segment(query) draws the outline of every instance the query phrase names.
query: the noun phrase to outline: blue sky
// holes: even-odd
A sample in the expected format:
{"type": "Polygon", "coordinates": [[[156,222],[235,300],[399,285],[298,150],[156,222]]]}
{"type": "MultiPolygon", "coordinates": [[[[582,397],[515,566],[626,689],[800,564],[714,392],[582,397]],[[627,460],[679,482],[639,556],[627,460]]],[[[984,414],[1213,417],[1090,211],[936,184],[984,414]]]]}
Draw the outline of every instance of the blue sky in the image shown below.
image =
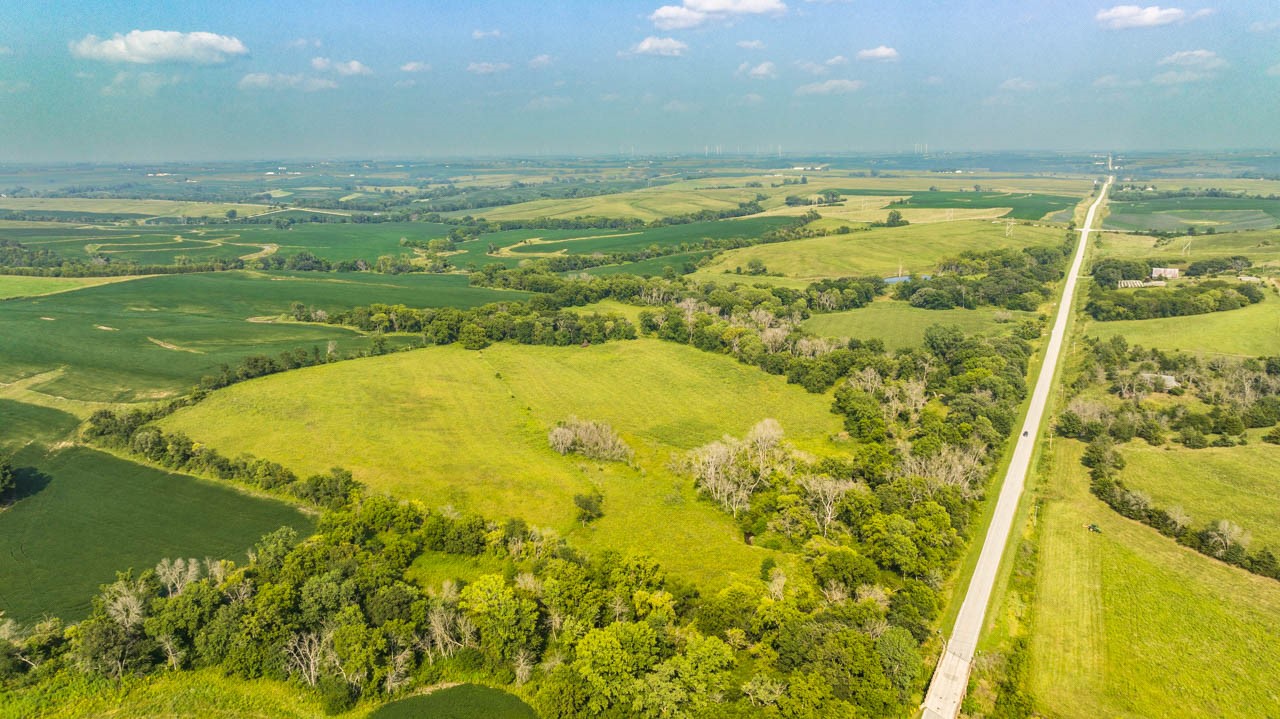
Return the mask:
{"type": "Polygon", "coordinates": [[[806,0],[607,0],[560,2],[182,2],[50,2],[0,5],[0,161],[149,160],[320,157],[413,157],[485,154],[701,152],[707,144],[731,151],[783,147],[784,151],[899,151],[924,142],[937,149],[1156,149],[1275,147],[1280,136],[1280,5],[1273,0],[1121,5],[1078,1],[806,0]]]}

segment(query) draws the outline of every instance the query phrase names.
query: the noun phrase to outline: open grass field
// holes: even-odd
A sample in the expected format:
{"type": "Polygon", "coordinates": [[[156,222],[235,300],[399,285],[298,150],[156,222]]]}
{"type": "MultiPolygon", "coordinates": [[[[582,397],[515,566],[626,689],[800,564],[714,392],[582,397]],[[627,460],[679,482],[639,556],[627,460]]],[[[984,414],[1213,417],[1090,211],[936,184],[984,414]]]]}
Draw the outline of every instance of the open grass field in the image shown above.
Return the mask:
{"type": "MultiPolygon", "coordinates": [[[[64,672],[56,681],[46,682],[8,695],[0,689],[0,719],[26,719],[37,716],[48,719],[203,719],[216,716],[226,719],[320,719],[327,716],[316,693],[286,682],[264,679],[249,680],[229,677],[216,668],[178,672],[160,672],[143,677],[129,676],[119,685],[108,679],[89,678],[77,672],[64,672]]],[[[367,716],[371,707],[363,706],[341,716],[351,719],[367,716]]]]}
{"type": "MultiPolygon", "coordinates": [[[[822,336],[882,340],[889,350],[921,345],[926,328],[935,324],[957,325],[967,334],[997,332],[1012,325],[996,322],[997,311],[989,307],[978,309],[927,310],[913,307],[904,302],[882,299],[862,308],[834,313],[815,314],[801,324],[804,329],[822,336]]],[[[1013,321],[1034,317],[1034,312],[1013,312],[1013,321]]]]}
{"type": "Polygon", "coordinates": [[[583,271],[587,274],[599,276],[614,274],[632,274],[646,277],[665,275],[669,267],[679,275],[688,263],[696,263],[706,257],[713,255],[715,251],[698,251],[670,255],[617,265],[610,265],[593,268],[583,271]]]}
{"type": "Polygon", "coordinates": [[[723,253],[694,275],[708,280],[736,267],[745,267],[751,259],[761,259],[769,271],[781,273],[790,278],[811,281],[826,278],[862,275],[895,276],[898,272],[927,274],[933,271],[938,261],[966,250],[978,251],[1033,246],[1048,246],[1062,243],[1064,230],[1051,227],[1015,226],[1010,237],[1005,236],[1005,223],[983,221],[956,222],[888,228],[736,249],[723,253]]]}
{"type": "Polygon", "coordinates": [[[53,294],[88,287],[135,279],[131,277],[101,277],[81,278],[29,277],[9,275],[0,275],[0,300],[18,297],[27,297],[53,294]]]}
{"type": "Polygon", "coordinates": [[[539,719],[535,711],[516,696],[500,690],[474,684],[464,684],[432,692],[427,695],[407,698],[384,705],[369,715],[369,719],[421,719],[427,717],[434,719],[539,719]]]}
{"type": "Polygon", "coordinates": [[[142,217],[201,217],[222,218],[230,210],[234,209],[242,216],[249,216],[263,212],[268,208],[261,205],[163,200],[56,198],[0,198],[0,210],[28,212],[35,214],[50,212],[78,214],[127,215],[142,217]]]}
{"type": "Polygon", "coordinates": [[[1118,335],[1124,336],[1130,344],[1169,350],[1179,350],[1203,354],[1221,354],[1257,357],[1276,354],[1280,347],[1280,298],[1269,292],[1262,302],[1235,310],[1180,317],[1102,322],[1089,322],[1086,326],[1085,334],[1105,339],[1118,335]]]}
{"type": "Polygon", "coordinates": [[[1095,255],[1095,259],[1111,258],[1126,259],[1151,259],[1168,258],[1173,261],[1188,262],[1211,258],[1239,255],[1248,256],[1255,266],[1270,267],[1280,267],[1280,231],[1269,230],[1242,232],[1226,232],[1174,238],[1161,246],[1157,238],[1131,234],[1103,233],[1095,255]]]}
{"type": "Polygon", "coordinates": [[[319,347],[322,352],[332,340],[340,353],[367,346],[368,339],[344,327],[249,320],[285,314],[294,300],[332,311],[375,302],[402,303],[414,306],[475,306],[496,300],[525,298],[524,293],[469,287],[465,276],[225,272],[160,276],[46,296],[0,301],[0,335],[5,341],[0,357],[0,383],[52,372],[47,381],[30,388],[47,394],[81,400],[128,401],[155,398],[190,388],[220,364],[237,364],[243,357],[256,354],[276,354],[287,349],[319,347]]]}
{"type": "Polygon", "coordinates": [[[286,503],[246,495],[229,487],[145,467],[81,446],[47,453],[43,447],[31,445],[15,455],[20,499],[0,515],[0,608],[11,618],[28,623],[47,613],[75,621],[88,613],[90,600],[100,585],[114,580],[116,570],[151,568],[163,557],[211,557],[245,561],[245,553],[262,535],[288,524],[304,535],[311,533],[313,521],[286,503]]]}
{"type": "Polygon", "coordinates": [[[1236,569],[1177,545],[1154,530],[1122,517],[1089,494],[1087,472],[1079,463],[1083,444],[1057,441],[1045,492],[1031,645],[1030,686],[1040,714],[1063,719],[1105,717],[1273,717],[1280,702],[1280,689],[1273,679],[1280,670],[1280,646],[1275,641],[1275,627],[1280,625],[1280,583],[1236,569]],[[1102,534],[1086,531],[1089,523],[1099,524],[1102,534]]]}
{"type": "Polygon", "coordinates": [[[1280,553],[1280,477],[1276,474],[1280,465],[1280,446],[1261,442],[1260,437],[1266,430],[1250,431],[1250,445],[1240,447],[1191,450],[1179,446],[1151,447],[1142,442],[1131,442],[1121,450],[1128,464],[1120,476],[1128,486],[1147,493],[1155,505],[1165,508],[1179,506],[1191,516],[1193,525],[1199,527],[1216,520],[1227,519],[1249,531],[1253,538],[1252,548],[1271,547],[1280,553]]]}
{"type": "Polygon", "coordinates": [[[637,340],[578,349],[498,344],[477,353],[447,346],[307,369],[236,385],[166,419],[164,425],[231,454],[247,450],[307,474],[341,464],[374,489],[421,500],[431,507],[450,505],[479,512],[490,518],[521,517],[537,526],[552,526],[585,550],[642,548],[671,571],[715,585],[756,572],[767,551],[745,545],[730,518],[697,497],[691,482],[666,468],[672,455],[731,433],[739,437],[761,418],[774,417],[801,448],[822,451],[840,424],[826,396],[815,395],[727,358],[656,340],[637,340]],[[572,416],[609,422],[636,451],[637,468],[556,454],[547,445],[546,433],[556,422],[572,416]],[[572,496],[595,487],[604,493],[604,518],[585,528],[575,523],[572,496]],[[348,432],[353,423],[363,427],[359,437],[348,432]]]}

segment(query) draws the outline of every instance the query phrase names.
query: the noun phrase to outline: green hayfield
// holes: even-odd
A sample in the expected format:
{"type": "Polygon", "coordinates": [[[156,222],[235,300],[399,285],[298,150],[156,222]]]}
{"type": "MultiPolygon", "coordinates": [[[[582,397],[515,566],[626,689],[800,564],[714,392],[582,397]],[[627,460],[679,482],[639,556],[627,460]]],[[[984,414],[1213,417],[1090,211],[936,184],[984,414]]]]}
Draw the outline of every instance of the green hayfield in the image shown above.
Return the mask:
{"type": "Polygon", "coordinates": [[[1222,354],[1252,356],[1274,355],[1280,348],[1280,298],[1270,293],[1262,302],[1235,310],[1180,317],[1102,322],[1088,322],[1086,334],[1106,339],[1120,334],[1132,345],[1169,350],[1179,350],[1205,354],[1222,354]]]}
{"type": "Polygon", "coordinates": [[[1221,233],[1174,238],[1163,246],[1157,246],[1158,239],[1139,235],[1103,233],[1095,255],[1095,259],[1111,258],[1126,259],[1152,259],[1167,258],[1171,261],[1189,263],[1197,260],[1238,255],[1249,257],[1255,265],[1276,267],[1280,265],[1280,231],[1260,231],[1221,233]]]}
{"type": "Polygon", "coordinates": [[[568,219],[580,216],[615,217],[630,217],[649,221],[665,217],[692,213],[707,209],[717,211],[737,208],[739,203],[753,200],[760,190],[744,188],[722,189],[706,189],[689,182],[678,182],[672,184],[622,193],[583,198],[539,200],[488,209],[461,211],[448,214],[459,215],[471,215],[491,220],[530,219],[543,217],[568,219]]]}
{"type": "Polygon", "coordinates": [[[30,277],[7,275],[0,275],[0,300],[18,297],[27,297],[52,294],[109,283],[129,280],[134,278],[67,278],[45,277],[30,277]]]}
{"type": "MultiPolygon", "coordinates": [[[[1071,208],[1079,202],[1080,197],[1010,192],[977,192],[912,190],[904,203],[887,207],[893,209],[909,207],[947,209],[977,209],[1010,208],[1003,216],[1014,219],[1039,220],[1047,215],[1071,208]]],[[[848,196],[877,195],[881,190],[842,190],[841,194],[848,196]]]]}
{"type": "Polygon", "coordinates": [[[511,247],[512,252],[523,253],[555,253],[584,254],[640,251],[653,246],[663,247],[685,243],[699,243],[707,240],[756,239],[793,221],[787,218],[770,217],[766,218],[751,218],[666,226],[630,232],[603,234],[595,230],[579,231],[576,237],[566,238],[559,241],[542,241],[511,247]]]}
{"type": "Polygon", "coordinates": [[[464,276],[300,273],[270,275],[251,271],[161,276],[83,289],[68,293],[0,302],[0,337],[6,338],[0,358],[0,382],[66,369],[33,389],[49,394],[78,399],[125,401],[161,396],[189,388],[224,362],[233,365],[249,354],[277,354],[287,349],[319,347],[324,352],[329,341],[337,341],[339,353],[367,346],[369,340],[348,329],[331,326],[246,321],[250,318],[282,315],[294,300],[332,311],[375,302],[402,303],[413,306],[470,306],[528,296],[523,293],[469,287],[464,276]]]}
{"type": "Polygon", "coordinates": [[[537,719],[538,715],[518,697],[500,690],[473,684],[465,684],[439,690],[427,695],[403,699],[383,706],[369,715],[369,719],[421,719],[427,717],[434,719],[537,719]]]}
{"type": "Polygon", "coordinates": [[[491,519],[519,516],[538,526],[552,526],[586,550],[643,548],[670,570],[716,584],[756,572],[766,551],[744,545],[730,518],[697,497],[691,482],[666,468],[671,455],[731,433],[739,437],[763,417],[777,418],[791,439],[806,449],[822,449],[840,421],[828,411],[830,400],[726,358],[653,339],[579,348],[532,347],[500,344],[475,353],[452,345],[301,370],[229,387],[163,421],[166,426],[232,454],[245,450],[308,474],[341,464],[373,488],[424,501],[428,506],[475,510],[491,519]],[[549,427],[570,415],[609,422],[635,449],[639,469],[557,455],[546,444],[549,427]],[[594,487],[605,494],[605,518],[584,529],[574,521],[573,495],[594,487]],[[348,431],[354,422],[363,429],[357,436],[348,431]]]}
{"type": "MultiPolygon", "coordinates": [[[[865,339],[880,338],[890,350],[920,345],[929,326],[936,324],[958,325],[967,334],[997,332],[1012,325],[995,321],[997,311],[990,308],[975,309],[928,310],[913,307],[903,302],[882,299],[860,309],[814,315],[802,323],[802,328],[821,336],[865,339]]],[[[1034,312],[1013,312],[1013,321],[1034,317],[1034,312]]]]}
{"type": "Polygon", "coordinates": [[[1280,697],[1274,678],[1280,670],[1280,649],[1275,641],[1275,627],[1280,625],[1280,583],[1233,568],[1182,547],[1149,528],[1121,517],[1087,492],[1088,477],[1078,461],[1084,445],[1059,441],[1042,514],[1040,556],[1031,644],[1030,686],[1039,710],[1048,717],[1271,717],[1280,697]],[[1099,524],[1102,534],[1088,532],[1088,523],[1099,524]]]}
{"type": "Polygon", "coordinates": [[[1006,224],[978,221],[957,222],[889,228],[737,249],[723,253],[694,276],[699,279],[710,279],[736,267],[744,267],[754,257],[762,260],[770,272],[779,272],[791,278],[807,280],[860,275],[895,276],[900,266],[905,273],[931,273],[940,260],[966,250],[976,251],[1033,246],[1048,246],[1060,244],[1065,236],[1062,229],[1050,227],[1015,226],[1010,237],[1005,238],[1006,224]]]}
{"type": "Polygon", "coordinates": [[[1197,528],[1217,519],[1227,519],[1249,531],[1253,537],[1252,549],[1269,546],[1280,553],[1280,482],[1275,469],[1280,468],[1280,446],[1260,442],[1262,431],[1250,432],[1250,445],[1242,447],[1191,450],[1180,447],[1151,447],[1142,442],[1129,443],[1122,451],[1128,464],[1120,476],[1129,487],[1147,492],[1156,506],[1167,508],[1180,505],[1192,518],[1192,524],[1197,528]]]}
{"type": "Polygon", "coordinates": [[[19,622],[30,622],[47,613],[74,620],[84,616],[99,585],[113,581],[116,570],[150,568],[163,557],[218,557],[244,562],[246,552],[260,536],[284,525],[294,526],[304,536],[312,531],[313,521],[286,503],[246,495],[228,487],[134,464],[88,448],[74,447],[46,455],[42,448],[33,445],[15,455],[14,463],[19,469],[19,494],[24,496],[0,515],[0,544],[7,548],[0,556],[0,609],[19,622]]]}
{"type": "Polygon", "coordinates": [[[244,204],[142,199],[31,198],[0,198],[0,209],[36,213],[46,212],[135,215],[149,217],[202,217],[223,218],[228,210],[234,209],[242,216],[249,216],[267,211],[266,206],[244,204]]]}

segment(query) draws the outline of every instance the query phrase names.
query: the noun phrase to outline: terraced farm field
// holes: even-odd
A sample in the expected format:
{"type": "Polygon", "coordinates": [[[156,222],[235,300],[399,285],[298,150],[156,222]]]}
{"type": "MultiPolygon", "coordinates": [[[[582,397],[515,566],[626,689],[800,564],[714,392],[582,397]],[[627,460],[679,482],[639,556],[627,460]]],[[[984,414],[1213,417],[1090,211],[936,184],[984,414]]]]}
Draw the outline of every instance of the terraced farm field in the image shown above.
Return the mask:
{"type": "Polygon", "coordinates": [[[141,218],[160,217],[223,218],[229,210],[236,210],[242,217],[261,213],[269,209],[262,205],[143,199],[26,198],[0,198],[0,210],[36,214],[97,215],[117,215],[141,218]]]}
{"type": "Polygon", "coordinates": [[[159,276],[40,297],[5,300],[0,306],[0,336],[4,337],[4,351],[0,356],[0,383],[41,375],[33,389],[46,394],[83,400],[130,401],[165,396],[191,387],[222,363],[234,365],[250,354],[276,354],[287,349],[326,349],[331,340],[340,354],[368,346],[368,339],[341,327],[264,321],[288,312],[290,304],[296,301],[332,311],[375,302],[402,303],[414,306],[447,306],[470,307],[501,300],[527,297],[524,293],[469,287],[465,276],[290,273],[225,272],[159,276]]]}
{"type": "Polygon", "coordinates": [[[452,345],[306,369],[236,385],[166,419],[163,424],[230,454],[246,451],[278,461],[303,474],[341,464],[373,488],[424,501],[427,505],[475,510],[490,518],[522,517],[534,525],[552,526],[586,549],[638,547],[654,556],[665,568],[715,585],[756,571],[766,551],[745,545],[731,519],[696,496],[691,481],[673,474],[666,468],[672,455],[729,433],[739,436],[764,417],[774,417],[803,449],[830,451],[827,437],[841,427],[838,418],[829,412],[830,399],[722,357],[655,340],[637,340],[580,348],[536,347],[498,344],[476,353],[452,345]],[[569,416],[610,422],[637,452],[637,469],[558,455],[547,446],[547,430],[569,416]],[[604,492],[604,518],[584,529],[574,521],[573,496],[595,487],[604,492]],[[353,422],[363,427],[359,437],[346,431],[353,422]]]}

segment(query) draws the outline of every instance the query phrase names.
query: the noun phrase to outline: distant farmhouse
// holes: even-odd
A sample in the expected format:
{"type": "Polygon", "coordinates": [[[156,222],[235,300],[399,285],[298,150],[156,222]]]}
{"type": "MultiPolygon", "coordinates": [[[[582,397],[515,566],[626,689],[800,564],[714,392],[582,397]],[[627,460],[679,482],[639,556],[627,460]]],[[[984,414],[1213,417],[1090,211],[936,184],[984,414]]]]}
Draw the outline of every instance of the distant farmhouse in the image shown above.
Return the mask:
{"type": "Polygon", "coordinates": [[[1164,278],[1165,279],[1179,279],[1179,268],[1153,268],[1151,272],[1151,277],[1154,279],[1164,278]]]}

